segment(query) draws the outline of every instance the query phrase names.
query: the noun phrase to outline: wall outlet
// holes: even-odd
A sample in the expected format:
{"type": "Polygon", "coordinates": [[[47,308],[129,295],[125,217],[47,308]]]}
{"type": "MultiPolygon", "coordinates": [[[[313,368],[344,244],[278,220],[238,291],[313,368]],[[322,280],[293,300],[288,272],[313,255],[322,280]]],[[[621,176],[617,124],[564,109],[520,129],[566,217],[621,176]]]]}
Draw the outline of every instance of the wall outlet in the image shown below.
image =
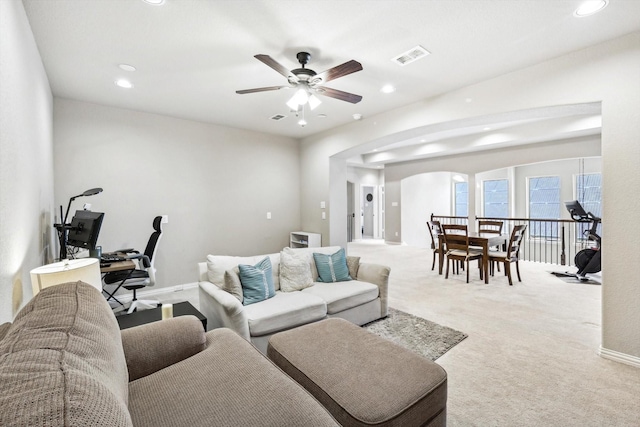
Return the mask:
{"type": "Polygon", "coordinates": [[[399,233],[397,232],[395,232],[395,236],[398,237],[399,233]]]}
{"type": "Polygon", "coordinates": [[[166,224],[169,222],[169,218],[168,215],[162,215],[162,218],[161,223],[166,224]]]}
{"type": "Polygon", "coordinates": [[[326,212],[323,211],[322,214],[322,220],[326,220],[326,212]]]}
{"type": "Polygon", "coordinates": [[[272,219],[272,217],[271,212],[267,212],[267,216],[266,214],[268,220],[272,219]]]}

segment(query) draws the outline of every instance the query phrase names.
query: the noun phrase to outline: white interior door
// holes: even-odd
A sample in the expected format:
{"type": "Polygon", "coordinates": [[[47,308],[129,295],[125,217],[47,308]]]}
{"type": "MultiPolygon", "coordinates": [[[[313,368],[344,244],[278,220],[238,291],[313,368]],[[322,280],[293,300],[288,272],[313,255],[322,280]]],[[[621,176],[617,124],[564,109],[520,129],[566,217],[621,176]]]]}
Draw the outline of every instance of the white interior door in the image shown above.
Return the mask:
{"type": "Polygon", "coordinates": [[[362,238],[372,238],[374,237],[375,197],[375,188],[372,186],[362,186],[362,238]]]}

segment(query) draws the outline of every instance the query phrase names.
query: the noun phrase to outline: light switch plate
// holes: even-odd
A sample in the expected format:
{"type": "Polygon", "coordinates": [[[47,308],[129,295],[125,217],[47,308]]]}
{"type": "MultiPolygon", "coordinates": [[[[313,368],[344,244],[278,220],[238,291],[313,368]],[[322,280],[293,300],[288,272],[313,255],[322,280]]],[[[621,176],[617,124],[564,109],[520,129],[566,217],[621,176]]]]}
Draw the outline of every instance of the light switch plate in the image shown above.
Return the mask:
{"type": "Polygon", "coordinates": [[[325,201],[321,201],[320,203],[320,207],[321,209],[325,209],[326,208],[326,204],[325,201]]]}
{"type": "Polygon", "coordinates": [[[162,218],[161,223],[166,224],[169,222],[169,218],[168,215],[162,215],[162,218]]]}
{"type": "Polygon", "coordinates": [[[272,217],[271,212],[267,212],[267,218],[268,220],[272,219],[272,217]]]}

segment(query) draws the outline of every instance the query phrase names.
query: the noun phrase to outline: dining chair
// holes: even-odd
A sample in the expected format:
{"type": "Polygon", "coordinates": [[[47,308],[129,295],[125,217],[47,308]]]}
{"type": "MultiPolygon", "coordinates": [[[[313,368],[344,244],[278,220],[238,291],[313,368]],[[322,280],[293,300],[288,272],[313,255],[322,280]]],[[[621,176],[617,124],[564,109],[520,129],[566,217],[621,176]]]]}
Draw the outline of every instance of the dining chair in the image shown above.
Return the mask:
{"type": "Polygon", "coordinates": [[[433,254],[432,271],[435,268],[436,256],[438,256],[440,252],[439,237],[442,233],[441,223],[438,221],[428,221],[427,224],[431,240],[431,247],[433,254]]]}
{"type": "Polygon", "coordinates": [[[448,278],[450,261],[455,262],[454,267],[455,269],[457,262],[466,263],[466,280],[469,284],[469,262],[472,260],[478,260],[478,265],[480,272],[480,279],[483,279],[483,254],[482,250],[473,248],[469,246],[469,238],[467,225],[449,224],[443,224],[442,227],[445,243],[446,257],[447,266],[446,268],[445,279],[448,278]]]}
{"type": "MultiPolygon", "coordinates": [[[[495,234],[499,235],[502,234],[502,229],[504,225],[503,221],[491,220],[478,220],[478,233],[483,234],[495,234]]],[[[495,251],[499,251],[503,248],[497,247],[493,247],[488,250],[495,251]]],[[[493,270],[494,263],[490,261],[491,270],[493,270]]],[[[500,271],[499,263],[497,269],[500,271]]]]}
{"type": "Polygon", "coordinates": [[[516,226],[513,228],[509,242],[507,246],[507,251],[503,252],[499,251],[497,252],[491,251],[489,254],[489,260],[491,265],[493,262],[504,263],[505,274],[508,278],[509,285],[513,286],[510,265],[511,263],[515,263],[518,280],[521,282],[521,279],[519,269],[519,251],[525,232],[526,226],[525,224],[516,226]]]}

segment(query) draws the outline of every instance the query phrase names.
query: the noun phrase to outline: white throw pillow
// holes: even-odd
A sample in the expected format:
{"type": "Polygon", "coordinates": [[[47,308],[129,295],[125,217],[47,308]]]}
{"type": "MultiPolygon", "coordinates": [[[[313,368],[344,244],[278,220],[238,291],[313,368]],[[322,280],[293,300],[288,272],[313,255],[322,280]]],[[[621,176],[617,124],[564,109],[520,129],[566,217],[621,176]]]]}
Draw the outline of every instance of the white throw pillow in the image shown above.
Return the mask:
{"type": "Polygon", "coordinates": [[[298,252],[290,248],[284,248],[280,257],[280,291],[287,292],[298,291],[310,287],[314,284],[311,271],[310,253],[303,251],[298,252]]]}

